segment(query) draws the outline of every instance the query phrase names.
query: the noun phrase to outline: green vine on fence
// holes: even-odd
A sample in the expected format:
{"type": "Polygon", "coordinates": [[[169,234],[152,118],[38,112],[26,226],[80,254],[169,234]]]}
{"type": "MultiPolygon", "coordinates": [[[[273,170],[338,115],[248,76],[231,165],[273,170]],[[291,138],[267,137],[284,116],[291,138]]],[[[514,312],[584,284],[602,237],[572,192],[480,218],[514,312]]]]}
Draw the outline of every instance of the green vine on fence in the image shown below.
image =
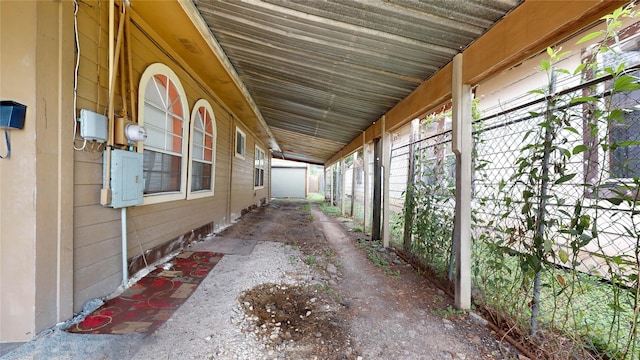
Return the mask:
{"type": "MultiPolygon", "coordinates": [[[[472,215],[474,303],[508,333],[517,333],[523,343],[537,347],[537,356],[555,358],[640,359],[640,278],[640,205],[640,111],[640,64],[627,64],[627,58],[619,59],[620,29],[626,19],[635,15],[629,6],[604,17],[605,29],[585,35],[577,44],[597,42],[580,54],[580,64],[571,70],[563,68],[573,56],[559,48],[549,48],[538,69],[546,75],[546,83],[530,94],[539,99],[536,110],[523,115],[521,110],[505,111],[485,129],[474,101],[473,196],[472,215]],[[637,158],[623,163],[613,161],[623,151],[639,154],[637,158]],[[616,129],[624,128],[638,132],[634,137],[620,138],[616,129]],[[491,140],[485,139],[485,134],[494,132],[499,135],[491,140]],[[516,134],[526,126],[530,129],[516,139],[516,134]],[[625,247],[618,251],[617,242],[624,242],[625,247]],[[508,149],[509,154],[501,154],[500,146],[508,149]],[[496,163],[482,157],[495,156],[496,163]]],[[[420,124],[424,128],[434,125],[431,133],[411,144],[410,163],[403,218],[398,217],[398,224],[404,224],[403,249],[444,279],[454,266],[453,232],[455,195],[454,157],[448,150],[450,140],[441,123],[452,115],[446,111],[428,117],[420,124]]]]}
{"type": "MultiPolygon", "coordinates": [[[[412,224],[404,230],[410,230],[413,235],[412,241],[404,243],[404,249],[445,280],[453,281],[454,258],[453,235],[454,226],[455,176],[455,157],[449,148],[450,144],[448,136],[444,134],[435,135],[427,133],[427,140],[423,139],[420,149],[415,151],[413,162],[414,173],[408,185],[404,210],[405,222],[412,224]],[[411,217],[410,222],[406,221],[407,216],[411,217]]],[[[442,112],[431,114],[421,121],[420,125],[422,129],[427,129],[437,125],[441,130],[446,119],[451,119],[452,113],[450,109],[442,112]]],[[[472,116],[474,123],[474,142],[481,141],[478,136],[478,129],[481,125],[478,107],[479,102],[475,99],[472,103],[472,116]]],[[[475,159],[473,165],[476,172],[486,165],[485,161],[475,159]]],[[[472,217],[476,220],[475,214],[472,210],[472,217]]],[[[405,240],[412,239],[405,236],[405,240]]]]}
{"type": "MultiPolygon", "coordinates": [[[[613,183],[615,169],[605,166],[602,161],[613,158],[615,150],[640,145],[638,140],[617,141],[613,135],[614,128],[627,122],[628,109],[615,100],[617,94],[626,94],[640,90],[637,77],[623,60],[613,66],[601,66],[603,57],[615,55],[619,29],[624,18],[634,16],[630,8],[622,8],[603,18],[607,25],[606,29],[592,33],[582,38],[577,44],[602,38],[595,46],[591,46],[589,56],[573,71],[561,68],[558,64],[569,55],[561,49],[547,48],[548,59],[541,60],[540,69],[547,74],[547,86],[531,93],[544,97],[545,101],[542,111],[532,111],[528,114],[538,125],[524,134],[515,169],[511,176],[502,180],[499,186],[503,210],[492,223],[505,237],[495,249],[502,251],[505,255],[517,257],[522,278],[521,288],[529,297],[529,333],[535,340],[540,334],[542,317],[547,328],[552,328],[562,310],[552,307],[552,314],[540,313],[544,302],[558,303],[561,295],[569,308],[573,308],[579,288],[575,286],[585,277],[575,268],[581,265],[581,256],[592,243],[603,248],[600,226],[605,219],[600,217],[601,212],[616,206],[630,214],[631,226],[621,222],[627,236],[636,241],[635,254],[595,254],[608,265],[608,273],[605,277],[611,284],[611,301],[607,306],[612,309],[608,335],[591,337],[592,350],[622,358],[638,358],[637,327],[640,309],[638,280],[640,231],[637,223],[640,180],[635,176],[624,181],[613,183]],[[569,77],[583,75],[585,81],[607,77],[608,88],[604,92],[595,82],[581,93],[572,92],[566,93],[556,89],[559,77],[569,77]],[[569,186],[582,188],[580,196],[567,196],[563,189],[569,186]],[[631,318],[622,310],[629,299],[633,302],[631,318]],[[576,167],[575,162],[584,162],[584,167],[576,167]],[[559,266],[573,271],[558,271],[559,266]],[[554,298],[545,299],[543,293],[554,298]]],[[[573,328],[589,333],[589,325],[576,322],[573,328]]]]}

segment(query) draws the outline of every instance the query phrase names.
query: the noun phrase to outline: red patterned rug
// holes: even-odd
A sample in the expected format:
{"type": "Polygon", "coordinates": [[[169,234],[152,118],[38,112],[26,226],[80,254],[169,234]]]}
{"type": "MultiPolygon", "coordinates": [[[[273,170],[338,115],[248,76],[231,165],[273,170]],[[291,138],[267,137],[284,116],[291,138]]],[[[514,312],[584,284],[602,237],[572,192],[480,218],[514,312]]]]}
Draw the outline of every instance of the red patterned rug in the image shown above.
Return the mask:
{"type": "Polygon", "coordinates": [[[81,322],[70,327],[66,330],[73,333],[100,334],[152,333],[163,323],[170,318],[173,312],[183,304],[223,256],[223,254],[210,252],[183,252],[170,261],[174,265],[168,270],[157,268],[118,296],[108,301],[101,307],[89,315],[81,322]]]}

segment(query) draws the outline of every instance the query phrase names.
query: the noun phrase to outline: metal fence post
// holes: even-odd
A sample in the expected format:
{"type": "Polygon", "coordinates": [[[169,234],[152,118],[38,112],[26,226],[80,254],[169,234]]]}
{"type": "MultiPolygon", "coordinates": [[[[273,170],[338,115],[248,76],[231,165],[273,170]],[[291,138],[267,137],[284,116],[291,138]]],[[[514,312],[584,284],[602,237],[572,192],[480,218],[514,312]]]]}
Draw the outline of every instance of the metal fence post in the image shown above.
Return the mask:
{"type": "Polygon", "coordinates": [[[372,215],[373,216],[372,223],[372,233],[371,240],[381,240],[381,217],[382,189],[382,176],[381,172],[382,168],[381,162],[382,154],[382,138],[378,138],[374,140],[374,165],[373,174],[374,180],[373,184],[372,215]]]}

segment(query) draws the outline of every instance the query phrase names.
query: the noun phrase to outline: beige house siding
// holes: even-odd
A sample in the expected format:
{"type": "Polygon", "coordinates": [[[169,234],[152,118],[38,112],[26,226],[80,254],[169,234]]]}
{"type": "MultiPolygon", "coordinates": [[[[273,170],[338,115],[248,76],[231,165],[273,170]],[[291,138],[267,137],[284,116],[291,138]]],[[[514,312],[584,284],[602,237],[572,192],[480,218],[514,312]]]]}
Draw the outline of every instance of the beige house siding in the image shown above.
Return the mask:
{"type": "MultiPolygon", "coordinates": [[[[257,204],[260,198],[265,197],[264,191],[253,192],[253,151],[256,140],[248,129],[242,128],[246,135],[247,155],[243,161],[230,155],[234,148],[231,142],[235,133],[235,124],[240,124],[208,88],[198,75],[189,71],[188,63],[181,59],[158,38],[154,38],[154,32],[143,24],[133,23],[131,27],[131,41],[134,91],[138,91],[140,76],[151,63],[161,63],[172,69],[177,75],[186,93],[189,115],[197,99],[206,99],[213,108],[217,131],[216,146],[214,196],[190,200],[179,200],[129,208],[127,217],[128,255],[130,259],[150,250],[158,248],[194,230],[211,223],[216,231],[229,223],[229,189],[232,183],[232,218],[239,216],[243,210],[257,204]],[[230,159],[233,159],[233,175],[229,177],[230,159]]],[[[84,151],[75,153],[74,224],[75,251],[74,274],[74,309],[79,311],[86,300],[107,295],[116,289],[121,281],[121,257],[120,210],[101,206],[99,202],[99,195],[102,184],[102,160],[101,152],[84,151]]],[[[80,3],[79,20],[81,54],[78,109],[86,108],[99,113],[105,113],[107,101],[107,40],[108,2],[91,2],[91,7],[80,3]]],[[[116,109],[120,109],[119,82],[117,78],[116,83],[116,109]]],[[[268,147],[261,143],[262,148],[266,151],[268,147]]]]}
{"type": "MultiPolygon", "coordinates": [[[[231,218],[236,219],[243,215],[244,212],[250,208],[260,205],[262,198],[268,202],[268,188],[269,184],[268,175],[268,169],[265,169],[264,188],[254,188],[254,181],[255,149],[256,145],[264,151],[266,156],[270,156],[268,151],[268,147],[261,143],[256,144],[255,138],[251,136],[251,132],[239,122],[235,122],[236,127],[246,134],[245,154],[244,159],[235,155],[235,142],[233,150],[234,151],[233,162],[233,181],[231,185],[232,196],[231,209],[231,218]]],[[[235,140],[235,127],[233,131],[235,140]]]]}
{"type": "MultiPolygon", "coordinates": [[[[0,160],[0,342],[24,341],[30,339],[39,332],[72,316],[71,296],[72,292],[72,188],[73,168],[70,136],[73,124],[72,97],[72,68],[65,65],[73,62],[73,8],[60,2],[37,2],[1,1],[0,9],[0,99],[14,100],[27,106],[24,129],[10,131],[12,157],[0,160]]],[[[5,156],[6,149],[3,138],[0,153],[5,156]]]]}
{"type": "MultiPolygon", "coordinates": [[[[119,218],[120,212],[99,206],[99,194],[102,187],[103,167],[102,147],[91,146],[88,151],[74,151],[74,302],[74,311],[78,311],[87,299],[102,296],[109,293],[109,289],[115,289],[121,281],[121,268],[119,218]]],[[[80,4],[78,8],[78,31],[80,54],[77,91],[77,109],[87,109],[105,115],[108,103],[108,25],[108,4],[99,5],[97,1],[85,4],[80,4]]],[[[81,141],[76,141],[76,146],[80,146],[81,141]]]]}

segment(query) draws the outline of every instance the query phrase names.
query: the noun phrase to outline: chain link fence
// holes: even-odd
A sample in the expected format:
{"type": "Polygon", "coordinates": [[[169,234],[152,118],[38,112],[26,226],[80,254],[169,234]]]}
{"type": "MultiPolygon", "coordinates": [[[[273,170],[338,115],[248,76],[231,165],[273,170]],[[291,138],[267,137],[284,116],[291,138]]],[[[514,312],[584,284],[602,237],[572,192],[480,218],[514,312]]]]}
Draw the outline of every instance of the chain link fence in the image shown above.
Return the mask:
{"type": "MultiPolygon", "coordinates": [[[[539,71],[520,82],[537,85],[523,89],[518,97],[485,108],[475,114],[474,131],[472,207],[473,229],[472,267],[474,304],[505,333],[515,338],[540,358],[579,359],[640,359],[640,343],[637,336],[640,312],[640,247],[640,91],[639,78],[640,50],[634,35],[618,39],[614,51],[581,52],[569,58],[550,52],[551,62],[542,62],[539,71]],[[566,71],[560,67],[572,64],[591,64],[566,71]]],[[[392,148],[389,186],[393,244],[444,280],[451,280],[454,266],[453,235],[455,195],[455,157],[451,153],[450,112],[444,111],[421,118],[419,128],[405,133],[405,138],[414,136],[409,142],[395,141],[392,148]]]]}
{"type": "MultiPolygon", "coordinates": [[[[500,333],[512,337],[538,358],[563,359],[640,359],[640,284],[640,23],[636,23],[598,43],[580,47],[570,56],[552,50],[530,71],[513,71],[523,75],[496,86],[485,86],[482,100],[474,103],[472,171],[472,282],[475,308],[498,327],[500,333]]],[[[393,134],[388,182],[390,216],[391,244],[443,281],[452,281],[454,268],[455,157],[451,150],[451,113],[447,105],[440,111],[424,116],[393,134]]],[[[371,223],[371,204],[365,204],[365,192],[371,200],[372,189],[365,184],[373,184],[373,152],[371,146],[366,146],[325,171],[326,197],[333,196],[334,205],[341,206],[344,199],[344,212],[352,216],[356,224],[371,223]]]]}
{"type": "Polygon", "coordinates": [[[421,120],[419,126],[414,126],[408,137],[413,139],[409,143],[395,142],[391,152],[390,177],[390,203],[392,235],[391,244],[406,252],[417,262],[436,272],[438,276],[445,278],[449,275],[451,267],[455,198],[455,158],[451,152],[451,130],[444,130],[446,126],[450,126],[450,119],[441,114],[421,120]],[[414,215],[407,218],[406,207],[414,215]],[[405,231],[405,226],[409,226],[411,231],[405,231]]]}

